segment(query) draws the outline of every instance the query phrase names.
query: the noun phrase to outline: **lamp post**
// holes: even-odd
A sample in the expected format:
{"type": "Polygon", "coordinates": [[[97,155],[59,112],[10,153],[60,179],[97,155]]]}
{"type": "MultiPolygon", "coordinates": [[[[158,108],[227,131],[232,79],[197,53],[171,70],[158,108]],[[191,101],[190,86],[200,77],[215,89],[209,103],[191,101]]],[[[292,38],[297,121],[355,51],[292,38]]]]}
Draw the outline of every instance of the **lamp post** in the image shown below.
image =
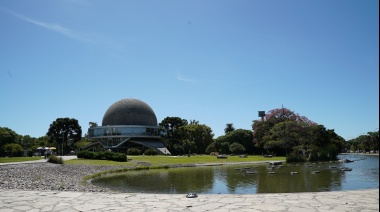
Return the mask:
{"type": "Polygon", "coordinates": [[[258,116],[261,117],[261,120],[264,121],[265,113],[265,111],[258,111],[258,116]]]}
{"type": "Polygon", "coordinates": [[[63,157],[63,149],[64,139],[65,131],[63,131],[63,139],[61,147],[61,154],[63,157]]]}
{"type": "Polygon", "coordinates": [[[284,142],[285,152],[286,156],[288,156],[287,152],[287,148],[286,141],[287,140],[286,137],[286,121],[284,111],[283,104],[282,107],[282,113],[284,120],[284,142]]]}

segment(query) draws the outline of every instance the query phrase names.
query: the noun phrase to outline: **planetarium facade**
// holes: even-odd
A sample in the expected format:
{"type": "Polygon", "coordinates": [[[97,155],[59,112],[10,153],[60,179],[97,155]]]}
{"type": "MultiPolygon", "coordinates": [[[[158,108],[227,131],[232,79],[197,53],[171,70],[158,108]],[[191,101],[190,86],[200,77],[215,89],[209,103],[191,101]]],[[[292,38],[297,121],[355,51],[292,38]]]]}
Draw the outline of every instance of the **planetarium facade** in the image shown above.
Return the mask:
{"type": "Polygon", "coordinates": [[[151,107],[143,101],[136,99],[128,98],[117,101],[108,108],[103,117],[102,126],[90,127],[88,130],[88,138],[94,142],[87,147],[92,145],[101,144],[103,148],[120,151],[121,150],[125,151],[129,148],[135,147],[140,148],[151,148],[162,154],[170,154],[162,142],[156,116],[151,107]]]}

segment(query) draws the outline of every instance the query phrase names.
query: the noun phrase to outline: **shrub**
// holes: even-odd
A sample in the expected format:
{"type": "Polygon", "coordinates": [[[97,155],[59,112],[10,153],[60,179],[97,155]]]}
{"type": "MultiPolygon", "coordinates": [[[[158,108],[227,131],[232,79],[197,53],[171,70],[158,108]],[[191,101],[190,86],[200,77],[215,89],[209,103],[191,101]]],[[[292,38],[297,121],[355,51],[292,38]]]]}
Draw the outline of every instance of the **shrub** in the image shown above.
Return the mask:
{"type": "Polygon", "coordinates": [[[2,146],[1,151],[6,153],[7,156],[12,157],[19,157],[23,156],[24,150],[19,144],[14,143],[10,143],[8,144],[4,144],[6,145],[2,146]]]}
{"type": "Polygon", "coordinates": [[[211,151],[210,156],[218,156],[220,154],[217,152],[212,152],[211,151]]]}
{"type": "Polygon", "coordinates": [[[218,151],[217,150],[217,149],[215,145],[216,145],[216,142],[212,142],[206,149],[205,153],[208,154],[212,155],[210,154],[218,151]]]}
{"type": "Polygon", "coordinates": [[[113,156],[115,153],[108,151],[103,151],[101,152],[96,152],[95,158],[101,160],[112,160],[113,158],[113,156]]]}
{"type": "Polygon", "coordinates": [[[337,147],[334,144],[330,144],[320,149],[320,151],[318,153],[318,159],[321,161],[337,160],[338,151],[337,147]]]}
{"type": "Polygon", "coordinates": [[[58,157],[54,155],[51,155],[48,159],[48,161],[46,162],[57,164],[62,164],[64,163],[62,157],[58,157]]]}
{"type": "Polygon", "coordinates": [[[234,154],[238,154],[243,153],[247,150],[242,145],[236,142],[232,143],[229,147],[230,152],[234,154]]]}
{"type": "Polygon", "coordinates": [[[286,158],[286,162],[305,162],[306,158],[301,155],[294,152],[290,153],[286,158]]]}
{"type": "Polygon", "coordinates": [[[138,149],[134,148],[129,148],[127,151],[127,155],[140,155],[141,153],[142,152],[138,149]]]}
{"type": "Polygon", "coordinates": [[[125,154],[121,153],[116,153],[108,151],[97,152],[85,151],[79,151],[77,155],[78,158],[88,159],[107,160],[117,161],[121,162],[125,162],[127,161],[127,157],[125,154]]]}
{"type": "Polygon", "coordinates": [[[144,154],[147,155],[157,155],[158,153],[152,149],[148,149],[146,150],[145,150],[144,154]]]}
{"type": "Polygon", "coordinates": [[[94,152],[89,151],[85,150],[87,151],[82,151],[78,152],[77,156],[78,158],[89,159],[95,159],[96,157],[96,153],[94,152]]]}
{"type": "Polygon", "coordinates": [[[127,160],[127,155],[126,155],[122,153],[113,153],[112,158],[113,161],[124,162],[128,161],[127,160]]]}

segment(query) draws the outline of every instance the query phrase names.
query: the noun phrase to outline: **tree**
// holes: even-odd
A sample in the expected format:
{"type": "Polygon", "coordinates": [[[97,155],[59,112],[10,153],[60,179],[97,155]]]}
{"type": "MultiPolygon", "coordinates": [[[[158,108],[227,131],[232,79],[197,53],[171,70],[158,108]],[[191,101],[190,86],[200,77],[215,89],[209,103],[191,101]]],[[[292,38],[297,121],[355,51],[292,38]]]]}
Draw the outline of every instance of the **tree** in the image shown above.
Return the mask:
{"type": "Polygon", "coordinates": [[[240,154],[245,152],[246,150],[242,145],[236,142],[232,143],[229,147],[230,152],[234,154],[240,154]]]}
{"type": "Polygon", "coordinates": [[[370,151],[371,147],[370,136],[368,135],[361,135],[356,138],[356,139],[358,143],[359,148],[363,151],[366,152],[370,151]]]}
{"type": "Polygon", "coordinates": [[[273,154],[282,155],[287,155],[290,153],[297,156],[305,154],[309,156],[309,160],[332,160],[336,159],[338,152],[344,148],[344,139],[335,133],[334,130],[327,130],[323,125],[319,125],[304,116],[301,116],[286,108],[278,108],[267,112],[265,120],[254,120],[252,125],[253,135],[253,139],[255,146],[273,154]]]}
{"type": "Polygon", "coordinates": [[[368,132],[367,134],[369,135],[370,145],[370,149],[373,150],[379,150],[379,131],[375,132],[368,132]]]}
{"type": "Polygon", "coordinates": [[[75,147],[76,149],[80,149],[91,143],[92,142],[84,137],[81,137],[83,138],[79,141],[75,143],[75,147]]]}
{"type": "Polygon", "coordinates": [[[91,128],[95,127],[99,127],[98,126],[97,122],[89,122],[89,127],[91,128]]]}
{"type": "Polygon", "coordinates": [[[181,127],[188,125],[188,124],[187,120],[179,118],[180,117],[167,117],[159,123],[160,128],[162,137],[164,137],[166,144],[166,146],[171,153],[174,154],[179,154],[182,150],[182,145],[180,142],[184,137],[184,133],[181,127]]]}
{"type": "Polygon", "coordinates": [[[226,134],[235,130],[234,126],[233,128],[233,123],[228,123],[227,122],[226,127],[224,130],[225,134],[226,134]]]}
{"type": "Polygon", "coordinates": [[[265,121],[258,120],[254,120],[252,126],[253,134],[252,132],[253,139],[253,143],[256,148],[254,149],[256,150],[255,153],[258,154],[263,154],[264,146],[264,142],[263,138],[269,133],[269,131],[273,126],[273,124],[269,122],[265,121]]]}
{"type": "Polygon", "coordinates": [[[246,152],[250,154],[254,154],[254,145],[252,142],[253,137],[252,135],[252,131],[248,130],[241,129],[237,129],[224,135],[220,136],[216,139],[216,146],[220,148],[217,150],[222,152],[221,153],[227,154],[230,148],[229,146],[233,143],[237,143],[243,146],[246,152]],[[222,143],[226,143],[228,144],[228,148],[221,148],[223,146],[224,147],[227,145],[222,143]]]}
{"type": "Polygon", "coordinates": [[[309,125],[315,125],[316,123],[310,120],[306,117],[304,116],[300,116],[299,114],[292,111],[286,108],[278,108],[270,110],[267,114],[266,112],[266,121],[271,122],[272,122],[275,124],[280,122],[287,121],[291,120],[291,121],[307,123],[309,125]]]}
{"type": "Polygon", "coordinates": [[[10,129],[6,127],[0,127],[0,147],[6,144],[11,143],[16,143],[16,139],[17,139],[19,135],[17,133],[10,129]]]}
{"type": "Polygon", "coordinates": [[[302,150],[304,145],[303,141],[305,141],[304,133],[305,129],[305,123],[293,121],[289,120],[275,124],[263,138],[264,144],[264,149],[271,152],[271,154],[281,155],[285,155],[297,146],[297,150],[302,150]]]}
{"type": "Polygon", "coordinates": [[[194,144],[196,148],[195,152],[199,154],[203,154],[205,153],[208,146],[213,142],[213,138],[214,134],[212,132],[211,128],[203,124],[199,124],[199,122],[194,120],[189,123],[191,124],[182,127],[185,137],[182,141],[187,141],[191,142],[188,144],[194,143],[194,144]]]}
{"type": "Polygon", "coordinates": [[[216,146],[216,142],[215,141],[213,142],[206,148],[206,152],[204,153],[209,154],[212,152],[218,152],[218,150],[216,146]]]}
{"type": "Polygon", "coordinates": [[[21,157],[23,154],[23,150],[24,150],[19,144],[13,143],[9,143],[2,146],[2,151],[6,154],[11,157],[15,156],[17,157],[21,157]]]}
{"type": "Polygon", "coordinates": [[[58,144],[57,149],[60,149],[60,153],[63,154],[69,150],[74,148],[74,144],[78,141],[81,140],[82,134],[81,126],[79,125],[78,120],[71,118],[58,118],[50,124],[50,126],[46,135],[51,139],[49,140],[54,140],[58,144]],[[70,146],[68,146],[69,141],[70,142],[70,146]]]}
{"type": "Polygon", "coordinates": [[[182,149],[185,154],[187,153],[189,156],[191,152],[195,152],[196,150],[196,146],[194,141],[192,141],[185,139],[187,140],[184,140],[180,143],[182,143],[182,149]]]}
{"type": "Polygon", "coordinates": [[[279,149],[278,148],[282,147],[285,151],[281,154],[286,154],[288,150],[293,148],[292,144],[297,144],[294,139],[296,138],[299,142],[305,138],[300,137],[300,133],[295,129],[298,129],[310,126],[316,125],[316,123],[310,120],[306,117],[298,114],[286,108],[278,108],[271,110],[265,114],[265,121],[259,120],[254,120],[252,125],[253,135],[253,141],[256,147],[261,149],[266,150],[270,149],[279,153],[279,149]],[[290,126],[285,126],[289,121],[290,126]],[[299,126],[298,123],[303,123],[299,126]]]}

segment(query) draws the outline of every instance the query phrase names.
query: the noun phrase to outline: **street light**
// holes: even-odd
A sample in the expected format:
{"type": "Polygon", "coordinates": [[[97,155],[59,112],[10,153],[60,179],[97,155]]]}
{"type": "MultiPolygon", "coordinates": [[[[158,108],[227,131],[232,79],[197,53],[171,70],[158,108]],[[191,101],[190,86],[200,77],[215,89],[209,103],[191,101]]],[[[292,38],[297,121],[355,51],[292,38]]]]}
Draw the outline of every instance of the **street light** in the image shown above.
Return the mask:
{"type": "Polygon", "coordinates": [[[61,147],[62,145],[61,152],[62,157],[63,155],[63,147],[64,139],[65,131],[63,131],[63,139],[62,143],[61,147]]]}
{"type": "Polygon", "coordinates": [[[286,137],[286,120],[284,114],[284,109],[282,104],[282,115],[284,119],[284,143],[286,156],[288,156],[287,152],[287,148],[286,141],[287,140],[286,137]]]}

